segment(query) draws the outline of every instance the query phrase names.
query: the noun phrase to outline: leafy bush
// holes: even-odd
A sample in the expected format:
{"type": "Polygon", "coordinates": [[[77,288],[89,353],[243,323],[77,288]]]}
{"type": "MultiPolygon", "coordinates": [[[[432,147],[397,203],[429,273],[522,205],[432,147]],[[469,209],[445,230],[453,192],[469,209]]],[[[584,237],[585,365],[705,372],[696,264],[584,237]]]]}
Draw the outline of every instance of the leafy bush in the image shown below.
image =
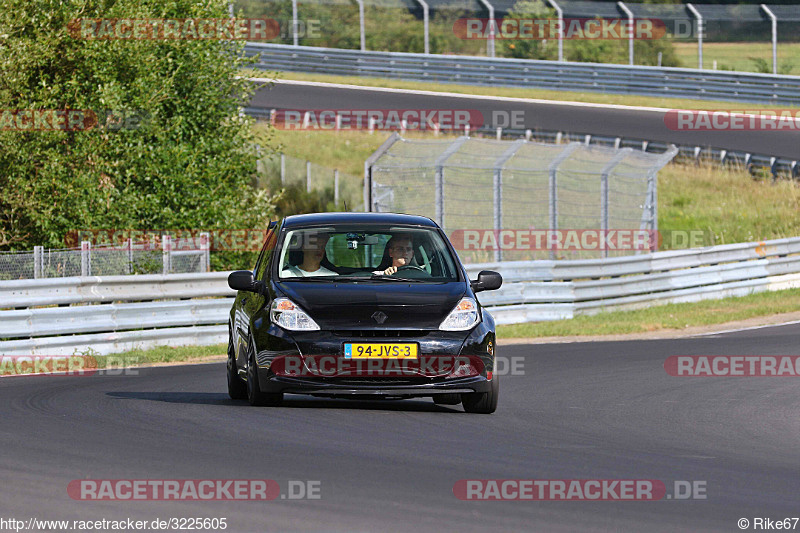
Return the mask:
{"type": "Polygon", "coordinates": [[[0,110],[104,110],[149,117],[135,129],[91,129],[84,131],[0,131],[0,249],[29,249],[35,245],[62,247],[68,230],[87,228],[165,229],[182,228],[252,228],[264,225],[274,210],[272,198],[252,187],[258,155],[253,141],[251,120],[239,112],[253,90],[247,81],[235,78],[246,62],[240,56],[242,41],[200,40],[90,40],[73,38],[66,27],[76,18],[227,18],[227,1],[196,2],[192,0],[80,0],[72,3],[53,0],[7,0],[0,15],[3,36],[0,42],[0,110]]]}

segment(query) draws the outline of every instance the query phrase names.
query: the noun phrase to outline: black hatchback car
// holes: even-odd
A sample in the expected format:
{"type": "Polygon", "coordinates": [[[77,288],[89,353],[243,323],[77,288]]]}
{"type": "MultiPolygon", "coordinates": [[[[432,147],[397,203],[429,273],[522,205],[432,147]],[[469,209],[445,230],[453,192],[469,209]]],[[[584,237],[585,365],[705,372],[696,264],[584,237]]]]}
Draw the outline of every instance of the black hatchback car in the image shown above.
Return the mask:
{"type": "Polygon", "coordinates": [[[498,272],[483,271],[471,281],[441,227],[426,217],[385,213],[328,213],[291,216],[272,224],[253,271],[237,271],[229,274],[228,285],[238,291],[230,316],[227,373],[229,395],[235,399],[248,399],[252,405],[279,405],[285,393],[364,399],[430,397],[438,404],[453,405],[461,403],[467,412],[492,413],[496,409],[499,391],[498,376],[493,374],[495,363],[495,325],[492,316],[481,307],[474,293],[500,288],[503,280],[498,272]]]}

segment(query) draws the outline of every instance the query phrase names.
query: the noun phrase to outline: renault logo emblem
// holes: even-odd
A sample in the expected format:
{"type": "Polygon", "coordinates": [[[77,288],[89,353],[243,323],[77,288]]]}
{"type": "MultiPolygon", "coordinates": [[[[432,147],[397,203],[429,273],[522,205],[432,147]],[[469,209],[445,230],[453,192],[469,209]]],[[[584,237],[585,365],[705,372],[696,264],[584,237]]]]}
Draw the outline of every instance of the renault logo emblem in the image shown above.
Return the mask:
{"type": "Polygon", "coordinates": [[[381,311],[377,311],[371,315],[371,319],[372,318],[379,324],[383,324],[386,320],[388,317],[386,314],[381,311]]]}

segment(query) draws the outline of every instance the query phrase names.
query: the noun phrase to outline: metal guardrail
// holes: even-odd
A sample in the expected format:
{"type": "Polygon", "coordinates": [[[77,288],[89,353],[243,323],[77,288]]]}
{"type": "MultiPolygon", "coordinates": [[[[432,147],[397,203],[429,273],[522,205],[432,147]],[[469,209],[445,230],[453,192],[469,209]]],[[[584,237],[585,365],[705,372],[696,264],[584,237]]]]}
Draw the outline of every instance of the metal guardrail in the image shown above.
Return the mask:
{"type": "Polygon", "coordinates": [[[349,50],[259,43],[246,43],[245,52],[248,56],[261,55],[256,67],[267,70],[306,72],[351,76],[381,77],[434,82],[595,92],[785,105],[800,105],[800,76],[715,71],[662,67],[636,66],[516,59],[349,50]]]}
{"type": "MultiPolygon", "coordinates": [[[[106,354],[161,345],[198,345],[224,343],[227,337],[227,320],[234,293],[227,286],[227,272],[216,273],[43,279],[0,282],[0,305],[17,309],[0,310],[0,339],[0,355],[70,355],[88,352],[106,354]],[[62,307],[36,307],[46,305],[88,304],[62,307]]],[[[479,298],[500,324],[561,319],[608,310],[642,307],[667,303],[685,302],[800,287],[800,237],[753,243],[744,243],[606,259],[563,261],[528,261],[473,264],[467,266],[468,273],[474,280],[480,270],[492,269],[503,273],[505,283],[500,290],[478,294],[479,298]]]]}

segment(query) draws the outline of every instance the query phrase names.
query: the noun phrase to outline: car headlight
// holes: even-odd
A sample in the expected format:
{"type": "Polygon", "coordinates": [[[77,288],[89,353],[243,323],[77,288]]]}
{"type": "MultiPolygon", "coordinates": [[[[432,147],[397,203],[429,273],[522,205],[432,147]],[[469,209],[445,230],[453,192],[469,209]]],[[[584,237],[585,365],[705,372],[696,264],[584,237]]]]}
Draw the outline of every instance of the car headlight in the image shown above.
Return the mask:
{"type": "Polygon", "coordinates": [[[440,325],[439,329],[445,331],[460,331],[469,329],[479,322],[479,314],[477,304],[474,299],[465,297],[461,299],[455,307],[440,325]]]}
{"type": "Polygon", "coordinates": [[[276,298],[272,303],[270,313],[270,318],[273,323],[285,329],[293,331],[307,331],[320,330],[318,324],[306,313],[302,310],[293,302],[287,298],[276,298]]]}

